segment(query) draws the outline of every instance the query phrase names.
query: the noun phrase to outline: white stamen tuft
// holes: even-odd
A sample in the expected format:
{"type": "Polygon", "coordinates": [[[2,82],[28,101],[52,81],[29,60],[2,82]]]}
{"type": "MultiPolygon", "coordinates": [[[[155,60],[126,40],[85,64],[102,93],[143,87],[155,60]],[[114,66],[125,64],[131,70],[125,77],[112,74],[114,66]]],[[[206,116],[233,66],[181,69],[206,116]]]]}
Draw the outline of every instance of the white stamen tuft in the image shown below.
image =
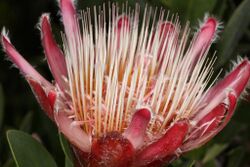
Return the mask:
{"type": "Polygon", "coordinates": [[[70,94],[72,101],[71,105],[75,116],[75,121],[81,121],[83,130],[87,133],[97,136],[110,131],[117,131],[122,132],[127,127],[134,110],[143,106],[147,106],[152,112],[152,118],[147,133],[155,135],[162,133],[171,122],[186,118],[197,112],[199,102],[204,93],[213,71],[212,66],[215,60],[214,56],[211,60],[205,59],[208,49],[202,52],[200,58],[194,66],[193,61],[193,56],[190,48],[192,44],[188,45],[190,29],[187,23],[182,32],[178,17],[166,15],[163,10],[153,12],[151,8],[146,8],[143,15],[143,20],[139,25],[139,6],[137,5],[133,11],[128,5],[123,6],[121,10],[113,4],[105,12],[105,6],[102,8],[94,8],[94,18],[92,18],[90,9],[81,12],[79,19],[79,31],[74,33],[77,38],[75,42],[62,35],[64,46],[64,52],[66,56],[68,75],[68,82],[70,89],[70,94]],[[161,23],[168,22],[172,23],[175,28],[174,32],[169,31],[165,33],[168,35],[164,37],[165,32],[161,32],[161,23]],[[123,26],[118,30],[116,24],[118,19],[124,16],[129,17],[129,27],[123,26]],[[159,20],[155,19],[159,13],[159,20]]]}

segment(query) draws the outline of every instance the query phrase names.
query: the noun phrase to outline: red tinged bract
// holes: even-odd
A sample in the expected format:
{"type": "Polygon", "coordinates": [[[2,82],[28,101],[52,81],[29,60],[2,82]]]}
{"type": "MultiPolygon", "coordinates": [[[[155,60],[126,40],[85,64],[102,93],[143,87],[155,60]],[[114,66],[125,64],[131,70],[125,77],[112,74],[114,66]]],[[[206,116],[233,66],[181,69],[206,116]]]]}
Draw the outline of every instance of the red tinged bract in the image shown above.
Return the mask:
{"type": "Polygon", "coordinates": [[[132,115],[132,119],[129,125],[125,131],[123,135],[124,136],[131,142],[134,148],[138,148],[142,146],[144,142],[146,134],[147,127],[149,122],[151,118],[151,114],[149,110],[145,108],[143,108],[138,110],[137,110],[133,116],[132,115]]]}
{"type": "Polygon", "coordinates": [[[41,31],[42,37],[41,37],[46,57],[48,61],[49,66],[54,77],[56,82],[61,90],[63,90],[67,88],[67,84],[65,82],[65,78],[67,78],[67,70],[66,65],[65,58],[62,52],[58,46],[53,38],[49,21],[49,16],[44,14],[41,18],[41,31]]]}
{"type": "Polygon", "coordinates": [[[157,160],[162,159],[168,156],[174,155],[177,150],[182,144],[185,137],[187,135],[189,124],[185,119],[184,121],[180,121],[173,124],[166,132],[163,137],[162,137],[155,142],[151,144],[146,147],[142,151],[138,153],[137,160],[136,164],[138,164],[138,166],[143,166],[153,162],[153,161],[157,160]]]}
{"type": "MultiPolygon", "coordinates": [[[[49,98],[46,93],[44,89],[41,85],[41,84],[31,78],[28,77],[26,78],[29,84],[32,89],[32,90],[36,97],[42,109],[43,109],[50,119],[54,120],[54,112],[52,104],[50,101],[54,99],[49,98]]],[[[52,94],[52,93],[53,92],[49,93],[52,94]]],[[[51,98],[51,95],[50,96],[51,98]]]]}
{"type": "Polygon", "coordinates": [[[51,88],[52,86],[52,84],[50,83],[44,78],[28,63],[19,53],[14,47],[11,43],[9,39],[8,38],[5,33],[2,33],[1,39],[3,48],[6,53],[10,59],[20,70],[24,76],[28,76],[36,79],[36,81],[45,86],[48,88],[51,88]]]}
{"type": "Polygon", "coordinates": [[[153,167],[168,164],[186,152],[199,147],[208,142],[226,126],[232,117],[238,101],[247,87],[250,77],[250,63],[247,58],[238,61],[232,71],[214,85],[208,85],[212,75],[215,58],[207,59],[207,54],[217,35],[219,24],[218,20],[212,17],[206,17],[190,43],[190,29],[187,24],[182,31],[178,18],[164,19],[164,11],[159,12],[159,18],[151,16],[157,16],[157,11],[153,12],[146,7],[141,21],[138,4],[132,13],[130,7],[120,8],[114,4],[110,5],[108,9],[104,6],[94,10],[90,9],[78,13],[72,0],[58,0],[65,32],[62,36],[63,44],[60,48],[53,37],[48,13],[42,15],[40,21],[41,39],[44,50],[54,81],[50,82],[43,77],[27,62],[13,46],[4,30],[1,36],[1,42],[4,50],[8,57],[17,67],[28,82],[42,108],[48,116],[57,126],[60,132],[64,134],[70,143],[75,156],[75,167],[87,166],[94,167],[153,167]]]}
{"type": "Polygon", "coordinates": [[[193,55],[192,62],[194,64],[199,60],[200,56],[202,56],[203,53],[201,52],[205,52],[210,46],[213,41],[215,37],[216,31],[218,28],[218,23],[216,19],[214,18],[207,18],[205,22],[206,23],[202,25],[196,37],[193,42],[193,46],[191,47],[190,54],[192,54],[193,55]]]}
{"type": "Polygon", "coordinates": [[[236,96],[231,92],[230,91],[228,95],[227,102],[229,104],[221,104],[215,108],[200,121],[197,125],[196,129],[192,129],[191,133],[190,134],[190,138],[187,138],[187,141],[181,146],[182,152],[186,152],[199,147],[207,142],[220,132],[227,124],[231,118],[235,109],[237,100],[236,96]]]}

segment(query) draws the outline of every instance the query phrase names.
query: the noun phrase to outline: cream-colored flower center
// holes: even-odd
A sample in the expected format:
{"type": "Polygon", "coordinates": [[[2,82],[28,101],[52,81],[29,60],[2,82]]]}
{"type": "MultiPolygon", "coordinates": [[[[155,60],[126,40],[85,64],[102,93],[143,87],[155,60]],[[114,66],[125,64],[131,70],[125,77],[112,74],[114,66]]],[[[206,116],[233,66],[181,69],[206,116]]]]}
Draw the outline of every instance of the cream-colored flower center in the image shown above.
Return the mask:
{"type": "MultiPolygon", "coordinates": [[[[139,11],[138,7],[133,11],[128,9],[123,11],[124,16],[118,16],[118,7],[114,7],[108,11],[108,16],[104,15],[105,11],[95,12],[94,22],[91,22],[90,11],[83,11],[80,20],[79,18],[81,32],[75,32],[78,39],[72,38],[64,41],[64,51],[66,55],[66,59],[69,78],[68,80],[72,102],[71,107],[76,121],[82,122],[82,127],[84,131],[95,136],[111,131],[116,131],[123,132],[129,123],[134,111],[138,108],[143,107],[148,107],[152,112],[152,118],[148,128],[148,133],[154,135],[163,133],[166,127],[173,121],[189,117],[197,111],[199,102],[203,95],[209,79],[212,73],[212,66],[214,59],[207,61],[203,55],[195,64],[192,48],[192,44],[187,43],[190,30],[187,25],[182,32],[177,18],[173,17],[170,20],[161,10],[159,19],[156,19],[156,14],[150,9],[145,10],[142,21],[139,21],[139,11]],[[168,28],[162,28],[163,23],[171,24],[175,30],[165,30],[168,28]],[[117,22],[123,18],[122,24],[118,26],[117,22]]],[[[207,54],[206,50],[199,54],[207,54]]]]}

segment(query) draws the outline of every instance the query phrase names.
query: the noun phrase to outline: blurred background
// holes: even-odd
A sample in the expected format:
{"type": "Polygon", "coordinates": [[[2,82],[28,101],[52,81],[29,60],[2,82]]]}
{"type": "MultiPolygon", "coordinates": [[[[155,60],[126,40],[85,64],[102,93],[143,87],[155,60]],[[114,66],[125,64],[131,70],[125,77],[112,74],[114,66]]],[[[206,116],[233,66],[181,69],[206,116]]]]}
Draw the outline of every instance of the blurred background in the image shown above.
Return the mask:
{"type": "MultiPolygon", "coordinates": [[[[59,142],[58,132],[53,124],[45,115],[41,110],[34,97],[27,83],[16,68],[13,68],[12,63],[6,59],[5,55],[1,48],[0,53],[0,166],[7,167],[15,166],[6,137],[6,131],[10,129],[18,129],[33,135],[40,139],[42,143],[53,157],[59,167],[64,166],[65,161],[65,156],[59,142]]],[[[210,54],[217,52],[218,59],[215,66],[216,71],[223,68],[222,76],[231,68],[231,61],[236,60],[238,55],[243,57],[250,56],[250,0],[130,0],[126,1],[133,7],[137,2],[143,7],[147,4],[154,7],[161,7],[171,11],[171,13],[178,13],[181,21],[184,25],[188,19],[194,31],[199,25],[198,20],[202,20],[205,14],[207,13],[219,19],[223,24],[223,28],[219,35],[220,37],[212,47],[210,54]]],[[[56,40],[61,44],[60,32],[63,28],[61,23],[56,0],[0,0],[0,30],[4,27],[9,31],[9,35],[12,42],[18,51],[44,76],[50,81],[52,78],[45,60],[40,40],[40,33],[37,27],[37,24],[42,13],[50,13],[53,30],[56,40]]],[[[177,166],[238,167],[250,167],[250,98],[246,96],[238,105],[235,115],[227,127],[214,139],[203,147],[185,155],[179,160],[173,163],[172,166],[177,166]]],[[[95,5],[101,5],[105,0],[77,0],[78,9],[83,9],[95,5]]],[[[110,2],[126,2],[121,0],[115,1],[110,0],[110,2]]]]}

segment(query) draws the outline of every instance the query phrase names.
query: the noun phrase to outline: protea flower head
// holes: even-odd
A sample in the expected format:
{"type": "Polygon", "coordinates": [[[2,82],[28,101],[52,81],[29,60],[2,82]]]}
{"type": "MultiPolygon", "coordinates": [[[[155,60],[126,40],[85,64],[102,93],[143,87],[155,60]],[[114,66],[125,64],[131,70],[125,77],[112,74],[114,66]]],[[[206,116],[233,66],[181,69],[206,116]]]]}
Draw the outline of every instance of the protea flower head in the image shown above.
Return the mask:
{"type": "Polygon", "coordinates": [[[233,114],[238,100],[245,88],[250,78],[250,62],[246,59],[239,60],[233,69],[226,77],[215,84],[208,84],[213,73],[213,65],[216,60],[215,57],[207,58],[208,51],[217,34],[219,23],[216,18],[206,17],[190,43],[190,29],[187,25],[182,29],[178,21],[178,17],[171,17],[163,11],[155,12],[150,8],[146,8],[141,19],[138,4],[134,10],[125,5],[120,9],[113,4],[92,10],[88,9],[78,14],[72,0],[58,0],[65,32],[62,36],[63,42],[63,52],[59,47],[53,37],[48,14],[42,15],[40,22],[41,38],[47,60],[55,80],[52,84],[39,74],[15,49],[8,38],[7,34],[3,31],[1,39],[4,50],[12,62],[18,67],[29,83],[41,106],[70,142],[77,158],[77,166],[87,166],[96,167],[101,166],[118,167],[141,166],[159,166],[163,163],[169,162],[186,152],[201,146],[212,138],[226,126],[233,114]]]}

